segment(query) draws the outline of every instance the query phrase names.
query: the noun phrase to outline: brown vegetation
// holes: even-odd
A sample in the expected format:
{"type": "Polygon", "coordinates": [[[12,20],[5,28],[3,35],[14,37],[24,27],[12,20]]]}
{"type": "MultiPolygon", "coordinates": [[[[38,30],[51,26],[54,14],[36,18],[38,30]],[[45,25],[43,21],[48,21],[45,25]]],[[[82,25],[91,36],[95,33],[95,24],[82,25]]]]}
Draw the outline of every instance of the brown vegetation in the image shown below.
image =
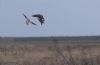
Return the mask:
{"type": "Polygon", "coordinates": [[[82,44],[74,44],[70,43],[72,44],[67,44],[67,42],[63,43],[63,44],[60,42],[54,39],[52,41],[46,44],[31,44],[27,42],[26,44],[22,44],[25,42],[21,43],[23,42],[19,42],[15,43],[16,42],[5,44],[0,44],[0,64],[8,65],[8,64],[12,65],[10,64],[15,65],[13,64],[18,65],[100,65],[100,45],[98,44],[93,43],[91,44],[86,43],[82,44]]]}

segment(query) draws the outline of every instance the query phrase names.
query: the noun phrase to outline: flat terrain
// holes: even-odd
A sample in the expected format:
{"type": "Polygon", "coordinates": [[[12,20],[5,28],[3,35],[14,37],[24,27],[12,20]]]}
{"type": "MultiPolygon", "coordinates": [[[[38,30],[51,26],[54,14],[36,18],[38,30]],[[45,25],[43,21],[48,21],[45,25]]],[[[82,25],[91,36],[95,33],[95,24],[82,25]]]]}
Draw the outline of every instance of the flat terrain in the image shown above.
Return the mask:
{"type": "Polygon", "coordinates": [[[11,38],[13,37],[2,38],[1,36],[0,41],[0,64],[3,65],[10,65],[8,64],[13,65],[100,65],[100,37],[98,36],[89,36],[91,37],[85,36],[87,37],[41,37],[37,38],[33,37],[25,38],[11,38]]]}

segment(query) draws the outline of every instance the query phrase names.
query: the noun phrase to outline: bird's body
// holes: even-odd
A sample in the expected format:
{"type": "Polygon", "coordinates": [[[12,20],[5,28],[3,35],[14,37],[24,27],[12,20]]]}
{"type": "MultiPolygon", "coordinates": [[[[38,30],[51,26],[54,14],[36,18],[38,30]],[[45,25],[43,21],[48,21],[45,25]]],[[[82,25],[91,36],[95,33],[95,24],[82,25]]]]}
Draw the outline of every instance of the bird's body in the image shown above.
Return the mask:
{"type": "Polygon", "coordinates": [[[36,25],[36,24],[31,21],[24,13],[23,16],[24,16],[26,20],[26,23],[28,26],[30,22],[31,24],[36,25]]]}
{"type": "Polygon", "coordinates": [[[32,17],[37,17],[39,21],[41,24],[41,26],[44,22],[45,21],[43,15],[39,14],[34,14],[36,15],[32,15],[32,17]]]}

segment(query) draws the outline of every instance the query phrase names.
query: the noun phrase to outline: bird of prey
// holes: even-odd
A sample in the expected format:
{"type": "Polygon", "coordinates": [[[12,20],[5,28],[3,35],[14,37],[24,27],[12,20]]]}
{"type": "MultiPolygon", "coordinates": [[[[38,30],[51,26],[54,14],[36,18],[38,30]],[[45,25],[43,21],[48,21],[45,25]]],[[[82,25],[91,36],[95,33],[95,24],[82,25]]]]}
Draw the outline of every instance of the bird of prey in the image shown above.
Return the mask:
{"type": "Polygon", "coordinates": [[[33,15],[32,16],[32,17],[36,17],[41,24],[42,25],[43,24],[45,20],[43,16],[44,15],[39,14],[35,14],[33,15]]]}
{"type": "Polygon", "coordinates": [[[26,20],[26,23],[28,26],[30,22],[31,24],[36,25],[36,24],[31,21],[24,13],[23,16],[24,16],[26,20]]]}

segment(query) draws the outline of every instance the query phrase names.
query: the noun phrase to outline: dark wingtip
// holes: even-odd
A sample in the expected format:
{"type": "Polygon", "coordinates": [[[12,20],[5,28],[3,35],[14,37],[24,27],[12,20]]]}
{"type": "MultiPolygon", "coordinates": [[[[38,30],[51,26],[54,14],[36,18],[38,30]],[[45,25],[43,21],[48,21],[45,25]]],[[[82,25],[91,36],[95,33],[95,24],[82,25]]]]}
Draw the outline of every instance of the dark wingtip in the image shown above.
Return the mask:
{"type": "Polygon", "coordinates": [[[33,25],[38,25],[36,24],[32,22],[33,25]]]}
{"type": "Polygon", "coordinates": [[[22,15],[26,17],[27,16],[23,13],[22,15]]]}
{"type": "Polygon", "coordinates": [[[23,13],[22,13],[23,15],[25,14],[23,13]]]}

